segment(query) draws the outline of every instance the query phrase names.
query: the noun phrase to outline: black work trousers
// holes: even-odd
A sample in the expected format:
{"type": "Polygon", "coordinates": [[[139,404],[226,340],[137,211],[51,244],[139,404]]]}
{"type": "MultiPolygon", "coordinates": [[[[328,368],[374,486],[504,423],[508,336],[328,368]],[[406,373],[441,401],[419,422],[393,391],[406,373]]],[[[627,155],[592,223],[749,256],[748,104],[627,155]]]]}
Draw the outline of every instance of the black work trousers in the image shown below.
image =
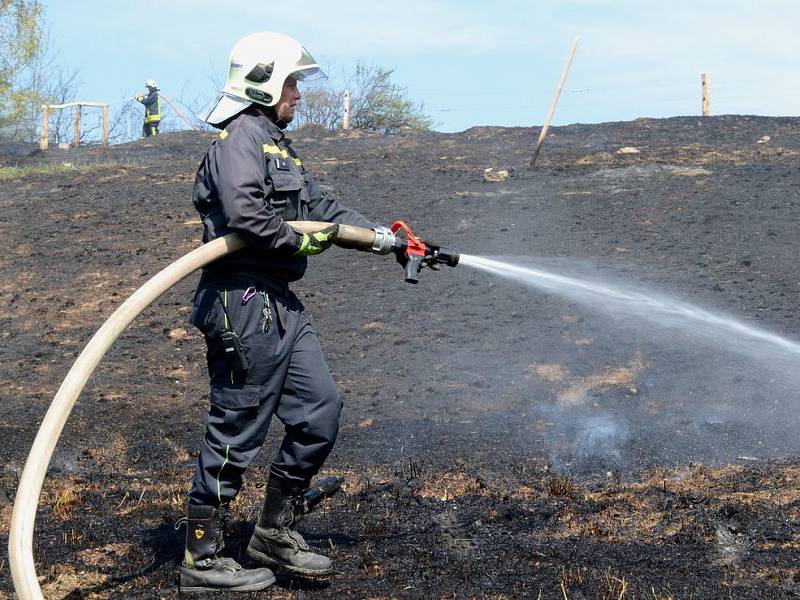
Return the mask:
{"type": "Polygon", "coordinates": [[[209,414],[189,499],[193,504],[220,506],[233,500],[239,492],[245,470],[261,449],[273,414],[284,424],[285,435],[270,470],[272,476],[291,488],[304,489],[323,464],[336,440],[342,401],[323,356],[318,339],[300,301],[288,288],[269,281],[244,277],[211,275],[205,273],[201,278],[195,297],[191,321],[205,335],[207,346],[207,361],[211,385],[209,414]],[[246,354],[248,366],[245,371],[231,369],[222,339],[224,331],[236,331],[246,354]]]}
{"type": "Polygon", "coordinates": [[[160,122],[158,120],[154,122],[146,122],[143,124],[142,137],[149,137],[158,135],[160,122]]]}

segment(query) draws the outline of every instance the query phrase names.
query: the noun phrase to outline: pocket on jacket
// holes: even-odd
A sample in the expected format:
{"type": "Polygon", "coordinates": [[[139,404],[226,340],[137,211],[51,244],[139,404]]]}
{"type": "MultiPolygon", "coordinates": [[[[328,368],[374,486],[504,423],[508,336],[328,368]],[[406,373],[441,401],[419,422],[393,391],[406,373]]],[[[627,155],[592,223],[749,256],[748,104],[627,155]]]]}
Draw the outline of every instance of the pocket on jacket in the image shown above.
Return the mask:
{"type": "Polygon", "coordinates": [[[269,175],[273,185],[274,190],[278,192],[295,192],[300,190],[302,186],[302,181],[293,172],[280,170],[272,167],[269,171],[269,175]]]}

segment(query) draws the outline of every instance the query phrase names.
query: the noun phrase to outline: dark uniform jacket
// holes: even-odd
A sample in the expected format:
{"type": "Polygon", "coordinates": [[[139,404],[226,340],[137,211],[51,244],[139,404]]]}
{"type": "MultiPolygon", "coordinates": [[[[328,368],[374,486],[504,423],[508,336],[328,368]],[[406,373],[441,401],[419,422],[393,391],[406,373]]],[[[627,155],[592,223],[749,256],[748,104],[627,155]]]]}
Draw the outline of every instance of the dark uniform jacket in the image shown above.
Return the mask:
{"type": "Polygon", "coordinates": [[[307,257],[293,256],[300,246],[302,238],[285,222],[295,220],[314,220],[372,228],[378,226],[355,211],[347,208],[325,194],[306,170],[279,126],[251,106],[232,120],[210,147],[197,172],[192,201],[202,217],[204,228],[204,243],[235,231],[250,241],[250,246],[216,261],[205,270],[213,273],[238,274],[269,278],[282,282],[294,281],[303,277],[307,264],[307,257]]]}
{"type": "Polygon", "coordinates": [[[145,96],[138,96],[136,99],[145,106],[145,112],[144,123],[148,124],[152,123],[157,124],[161,121],[160,104],[160,100],[157,90],[152,90],[145,96]]]}

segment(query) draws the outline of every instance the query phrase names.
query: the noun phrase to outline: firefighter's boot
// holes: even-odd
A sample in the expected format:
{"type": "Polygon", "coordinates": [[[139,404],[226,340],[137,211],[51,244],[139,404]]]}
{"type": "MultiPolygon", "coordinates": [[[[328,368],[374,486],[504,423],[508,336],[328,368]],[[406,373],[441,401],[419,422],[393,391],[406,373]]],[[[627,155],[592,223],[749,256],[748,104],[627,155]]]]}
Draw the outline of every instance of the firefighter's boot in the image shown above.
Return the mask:
{"type": "Polygon", "coordinates": [[[250,558],[260,563],[289,574],[311,579],[327,579],[334,573],[330,558],[312,552],[303,538],[293,527],[300,518],[302,511],[303,490],[284,485],[270,477],[261,515],[247,549],[247,553],[250,558]]]}
{"type": "Polygon", "coordinates": [[[232,558],[219,556],[219,552],[224,548],[224,526],[227,516],[227,509],[195,505],[189,503],[187,509],[187,516],[181,522],[185,521],[187,527],[184,559],[180,569],[180,592],[199,592],[224,590],[245,592],[261,590],[275,582],[275,576],[268,568],[244,569],[232,558]]]}

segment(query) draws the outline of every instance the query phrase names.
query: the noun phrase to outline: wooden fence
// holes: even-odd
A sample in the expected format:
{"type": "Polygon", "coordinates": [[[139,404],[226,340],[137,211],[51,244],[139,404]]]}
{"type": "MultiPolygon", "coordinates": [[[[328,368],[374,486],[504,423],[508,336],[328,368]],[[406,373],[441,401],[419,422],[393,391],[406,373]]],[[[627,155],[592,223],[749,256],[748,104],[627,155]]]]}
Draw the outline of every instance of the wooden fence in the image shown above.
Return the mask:
{"type": "Polygon", "coordinates": [[[81,112],[82,107],[102,108],[102,135],[101,140],[104,145],[108,145],[109,127],[109,104],[105,103],[81,101],[62,104],[46,104],[42,105],[43,117],[39,146],[41,150],[47,150],[49,143],[49,119],[51,111],[65,109],[70,107],[74,107],[73,133],[73,140],[72,145],[75,147],[79,146],[80,142],[81,112]]]}

